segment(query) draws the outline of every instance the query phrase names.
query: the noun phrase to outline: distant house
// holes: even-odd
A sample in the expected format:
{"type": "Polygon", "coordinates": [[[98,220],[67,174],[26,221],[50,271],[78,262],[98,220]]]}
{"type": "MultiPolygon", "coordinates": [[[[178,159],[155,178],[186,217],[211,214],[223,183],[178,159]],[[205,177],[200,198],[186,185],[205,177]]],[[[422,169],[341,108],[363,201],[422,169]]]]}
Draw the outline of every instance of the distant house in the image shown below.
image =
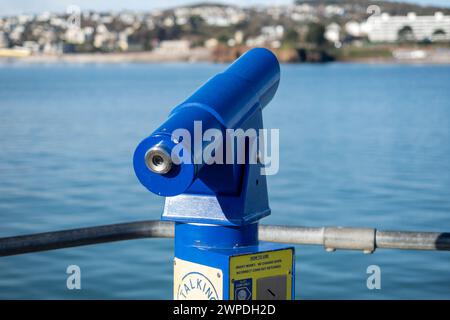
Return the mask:
{"type": "Polygon", "coordinates": [[[336,23],[330,23],[326,28],[324,36],[327,40],[333,43],[335,43],[339,42],[340,38],[341,27],[336,23]]]}
{"type": "Polygon", "coordinates": [[[9,41],[7,36],[4,32],[0,31],[0,48],[7,48],[9,45],[9,41]]]}
{"type": "Polygon", "coordinates": [[[65,35],[65,39],[68,43],[75,44],[83,44],[85,41],[85,35],[83,31],[83,30],[76,26],[71,26],[66,30],[65,35]]]}
{"type": "Polygon", "coordinates": [[[361,37],[367,35],[367,30],[364,28],[367,28],[367,25],[364,23],[360,23],[356,21],[352,20],[346,23],[344,27],[347,34],[353,37],[361,37]]]}
{"type": "Polygon", "coordinates": [[[255,37],[249,38],[246,41],[246,45],[251,47],[256,46],[263,46],[267,45],[273,48],[279,48],[281,45],[281,41],[284,35],[284,27],[281,25],[276,25],[274,26],[266,26],[261,29],[261,34],[255,37]]]}
{"type": "Polygon", "coordinates": [[[169,55],[178,54],[188,53],[190,50],[190,42],[187,40],[167,40],[159,42],[159,46],[153,51],[156,53],[169,55]]]}
{"type": "Polygon", "coordinates": [[[391,16],[386,13],[369,17],[365,27],[369,40],[373,42],[395,42],[403,39],[420,41],[425,40],[433,40],[437,39],[442,40],[450,40],[450,16],[447,16],[440,12],[436,12],[433,16],[418,16],[414,13],[410,13],[406,16],[391,16]]]}

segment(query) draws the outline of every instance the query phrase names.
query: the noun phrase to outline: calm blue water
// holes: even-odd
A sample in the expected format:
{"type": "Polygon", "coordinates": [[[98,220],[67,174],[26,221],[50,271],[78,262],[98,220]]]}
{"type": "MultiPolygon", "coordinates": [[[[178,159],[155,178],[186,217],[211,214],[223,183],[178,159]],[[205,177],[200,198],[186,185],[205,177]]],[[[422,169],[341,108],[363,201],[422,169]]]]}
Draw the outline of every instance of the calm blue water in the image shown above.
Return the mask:
{"type": "MultiPolygon", "coordinates": [[[[384,229],[450,231],[450,66],[411,66],[331,64],[322,66],[283,65],[281,86],[274,100],[265,110],[265,126],[281,130],[281,161],[279,174],[268,178],[272,214],[264,223],[322,226],[329,225],[366,226],[384,229]]],[[[139,184],[133,173],[131,158],[137,143],[163,121],[171,108],[212,75],[223,69],[223,65],[191,64],[142,65],[138,64],[108,65],[17,65],[0,65],[0,236],[4,236],[146,219],[158,219],[162,210],[163,200],[151,194],[139,184]]],[[[165,239],[147,239],[0,258],[0,298],[124,298],[171,299],[171,275],[172,241],[165,239]],[[66,290],[66,266],[78,264],[82,271],[82,291],[66,290]]],[[[296,298],[365,298],[450,298],[450,254],[445,252],[427,252],[380,250],[371,256],[356,252],[326,253],[321,247],[298,246],[297,251],[296,298]],[[373,263],[381,267],[383,289],[371,291],[366,288],[366,268],[373,263]]]]}

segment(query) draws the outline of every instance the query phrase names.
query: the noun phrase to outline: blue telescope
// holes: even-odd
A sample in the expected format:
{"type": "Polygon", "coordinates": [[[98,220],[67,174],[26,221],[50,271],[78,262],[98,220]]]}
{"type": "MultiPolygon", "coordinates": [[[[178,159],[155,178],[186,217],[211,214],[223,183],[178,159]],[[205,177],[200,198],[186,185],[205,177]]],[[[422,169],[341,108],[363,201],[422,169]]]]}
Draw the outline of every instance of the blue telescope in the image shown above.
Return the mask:
{"type": "Polygon", "coordinates": [[[258,240],[257,232],[258,222],[261,218],[270,214],[266,178],[262,173],[263,164],[259,161],[251,162],[250,140],[258,140],[263,125],[262,110],[274,97],[280,81],[280,67],[277,59],[271,51],[263,48],[255,48],[245,53],[223,72],[213,77],[183,102],[174,108],[165,122],[139,144],[135,152],[133,161],[135,172],[140,182],[150,191],[166,198],[162,220],[175,221],[175,259],[179,267],[175,269],[174,297],[178,299],[189,298],[225,299],[244,298],[268,298],[262,288],[283,282],[285,287],[268,289],[272,292],[281,292],[278,297],[291,298],[293,290],[293,248],[269,243],[262,244],[258,240]],[[250,278],[238,280],[236,274],[232,280],[233,268],[232,257],[243,260],[243,255],[256,255],[267,252],[266,258],[278,265],[278,272],[261,273],[248,271],[250,278]],[[224,157],[233,161],[207,163],[202,159],[203,151],[210,142],[198,137],[198,122],[202,131],[213,129],[223,134],[219,144],[224,147],[224,157]],[[246,133],[248,129],[254,129],[256,136],[249,137],[243,145],[226,146],[224,141],[229,129],[239,129],[246,133]],[[214,288],[189,288],[184,282],[191,274],[195,279],[190,279],[188,283],[208,283],[214,288]],[[201,141],[196,141],[174,134],[181,129],[188,136],[201,141]],[[206,277],[211,272],[221,276],[219,280],[206,277]],[[236,161],[240,152],[244,154],[244,162],[236,161]],[[271,276],[284,278],[280,282],[271,276]],[[252,283],[262,279],[262,284],[252,283]],[[199,279],[200,275],[209,279],[199,279]],[[264,292],[257,292],[258,287],[264,292]]]}
{"type": "MultiPolygon", "coordinates": [[[[189,160],[175,165],[171,155],[177,144],[183,144],[183,141],[174,141],[172,134],[176,129],[186,129],[193,138],[195,134],[194,121],[201,121],[203,130],[214,128],[222,131],[239,128],[245,130],[249,128],[262,129],[262,110],[274,96],[280,80],[280,68],[276,57],[268,49],[258,48],[249,51],[234,62],[228,69],[212,78],[202,86],[192,95],[173,109],[167,120],[137,147],[134,157],[134,168],[139,181],[153,193],[163,196],[171,197],[183,194],[210,195],[216,198],[208,203],[210,213],[206,216],[199,212],[188,215],[183,204],[183,213],[167,209],[162,219],[191,221],[198,220],[228,224],[241,225],[269,214],[265,176],[253,177],[253,184],[258,183],[258,188],[252,188],[258,200],[259,205],[244,203],[245,189],[243,182],[246,174],[255,175],[260,168],[260,164],[246,166],[241,164],[223,165],[206,165],[202,162],[196,161],[192,148],[180,146],[189,156],[189,160]],[[214,212],[211,212],[211,206],[215,201],[214,212]],[[218,210],[223,211],[221,215],[218,210]]],[[[169,202],[173,204],[173,199],[169,202]]]]}

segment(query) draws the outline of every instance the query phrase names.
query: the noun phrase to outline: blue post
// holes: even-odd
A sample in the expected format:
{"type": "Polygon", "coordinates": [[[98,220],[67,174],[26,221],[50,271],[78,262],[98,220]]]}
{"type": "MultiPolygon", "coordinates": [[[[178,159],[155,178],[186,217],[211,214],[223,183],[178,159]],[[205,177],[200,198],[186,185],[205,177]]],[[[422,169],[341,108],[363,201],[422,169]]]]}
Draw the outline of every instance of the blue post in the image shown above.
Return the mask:
{"type": "Polygon", "coordinates": [[[258,220],[270,214],[265,174],[261,174],[262,165],[259,161],[251,162],[250,143],[258,140],[259,130],[263,128],[262,110],[274,96],[280,80],[280,68],[276,57],[267,49],[257,48],[249,51],[238,59],[225,71],[213,77],[183,102],[174,108],[165,122],[138,145],[134,155],[134,168],[139,181],[150,191],[166,198],[162,220],[175,221],[174,299],[292,299],[294,295],[294,248],[271,243],[258,242],[258,220]],[[222,134],[223,157],[233,162],[205,164],[202,151],[212,142],[198,137],[200,121],[202,133],[209,129],[214,129],[222,134]],[[256,136],[248,137],[248,144],[229,147],[225,142],[229,129],[255,130],[256,136]],[[173,133],[180,129],[198,140],[182,139],[173,133]],[[237,160],[240,151],[244,154],[244,163],[237,160]]]}

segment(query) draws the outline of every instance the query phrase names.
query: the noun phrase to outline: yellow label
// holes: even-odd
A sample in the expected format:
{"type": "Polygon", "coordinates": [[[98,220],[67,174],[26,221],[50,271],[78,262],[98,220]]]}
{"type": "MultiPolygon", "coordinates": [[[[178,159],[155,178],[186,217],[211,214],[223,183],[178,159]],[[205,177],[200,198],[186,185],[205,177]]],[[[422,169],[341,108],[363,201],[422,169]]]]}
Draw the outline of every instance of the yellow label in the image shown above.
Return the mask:
{"type": "Polygon", "coordinates": [[[230,257],[230,300],[288,300],[292,299],[292,282],[293,252],[292,248],[280,250],[270,251],[234,256],[230,257]]]}
{"type": "Polygon", "coordinates": [[[176,258],[174,260],[174,300],[223,300],[223,275],[222,270],[176,258]]]}

